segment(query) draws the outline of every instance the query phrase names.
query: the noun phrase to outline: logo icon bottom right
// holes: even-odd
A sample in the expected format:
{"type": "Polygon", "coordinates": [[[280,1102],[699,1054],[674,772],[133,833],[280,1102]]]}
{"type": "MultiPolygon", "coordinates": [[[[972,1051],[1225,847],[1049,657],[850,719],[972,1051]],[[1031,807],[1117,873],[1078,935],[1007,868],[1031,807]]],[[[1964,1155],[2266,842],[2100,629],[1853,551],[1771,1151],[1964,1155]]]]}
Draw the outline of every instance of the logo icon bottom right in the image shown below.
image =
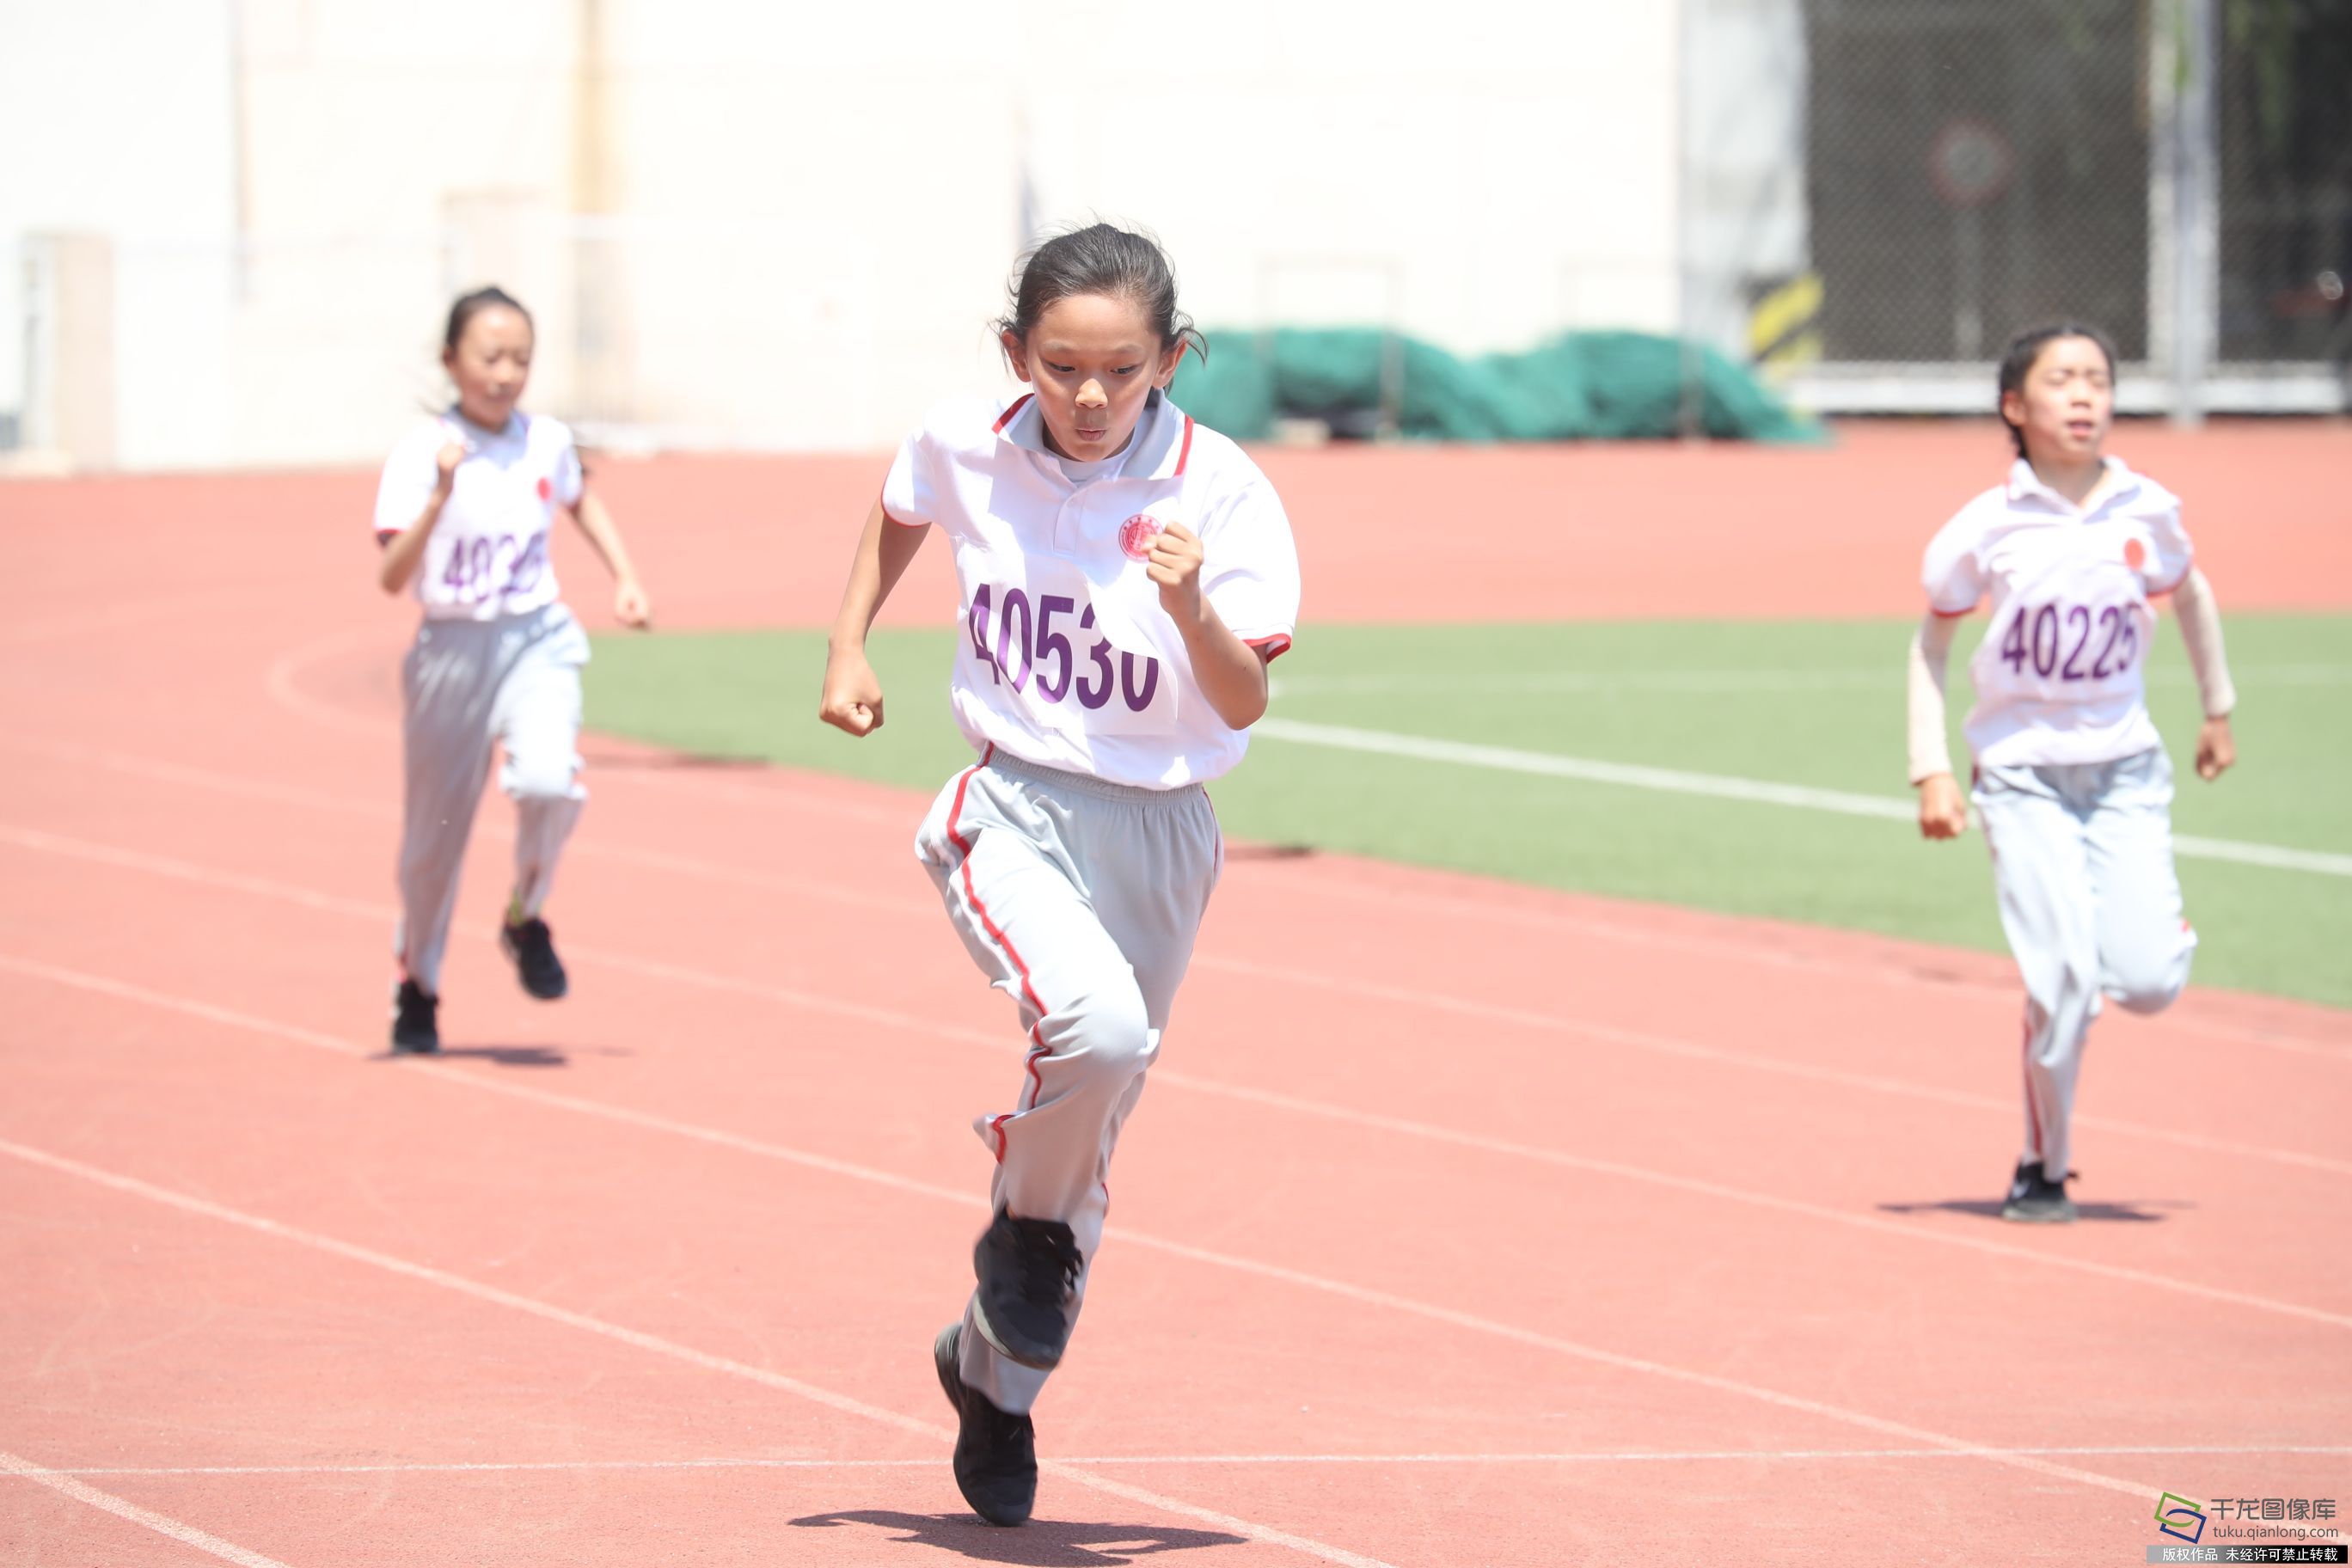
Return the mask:
{"type": "Polygon", "coordinates": [[[2168,1492],[2161,1493],[2154,1516],[2161,1532],[2193,1544],[2200,1541],[2208,1518],[2191,1500],[2168,1492]]]}

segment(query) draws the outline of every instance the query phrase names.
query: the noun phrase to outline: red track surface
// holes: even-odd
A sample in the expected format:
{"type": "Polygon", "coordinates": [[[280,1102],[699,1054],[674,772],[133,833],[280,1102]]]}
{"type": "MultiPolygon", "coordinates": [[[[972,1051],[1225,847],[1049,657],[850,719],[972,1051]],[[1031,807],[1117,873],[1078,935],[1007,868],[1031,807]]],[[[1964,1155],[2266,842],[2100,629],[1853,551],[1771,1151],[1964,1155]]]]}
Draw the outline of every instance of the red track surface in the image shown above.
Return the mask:
{"type": "MultiPolygon", "coordinates": [[[[2026,1233],[1985,1217],[2015,1143],[2014,993],[1993,960],[1336,860],[1234,859],[1145,1107],[1131,1126],[1087,1323],[1038,1416],[1052,1471],[1029,1529],[991,1532],[961,1509],[926,1347],[961,1300],[988,1164],[967,1121],[1013,1090],[1017,1030],[950,935],[908,853],[919,799],[812,776],[697,768],[599,741],[588,815],[551,908],[576,983],[560,1008],[522,998],[488,941],[504,879],[506,806],[485,806],[447,982],[446,1061],[383,1060],[396,751],[388,673],[409,618],[368,588],[364,476],[25,485],[0,491],[19,605],[0,640],[0,1562],[539,1564],[1182,1562],[2137,1563],[2158,1495],[2352,1499],[2350,1028],[2342,1013],[2197,993],[2164,1019],[2102,1024],[2084,1092],[2085,1224],[2026,1233]]],[[[1905,609],[1873,562],[1903,562],[1983,468],[1912,499],[1901,431],[1822,453],[1276,454],[1327,618],[1470,614],[1469,578],[1388,599],[1380,574],[1422,556],[1404,529],[1468,530],[1454,475],[1490,471],[1557,579],[1488,614],[1570,613],[1605,589],[1616,613],[1905,609]],[[1783,463],[1838,507],[1797,538],[1694,519],[1692,492],[1736,498],[1783,463]],[[1637,540],[1590,501],[1558,521],[1549,487],[1580,462],[1680,522],[1637,540]],[[1700,535],[1730,552],[1718,583],[1672,569],[1700,535]]],[[[874,464],[613,464],[606,479],[673,624],[822,619],[874,464]]],[[[2200,530],[2230,602],[2285,604],[2347,574],[2272,561],[2272,507],[2200,530]]],[[[569,581],[583,610],[604,595],[574,559],[569,581]]]]}
{"type": "MultiPolygon", "coordinates": [[[[1256,454],[1286,500],[1306,558],[1308,620],[1360,622],[1687,616],[1804,617],[1910,615],[1919,607],[1918,559],[1930,534],[1970,497],[2004,478],[2008,441],[1992,422],[1847,426],[1832,449],[1734,445],[1266,449],[1256,454]]],[[[872,503],[887,458],[612,461],[601,477],[676,620],[728,626],[825,625],[835,611],[856,521],[872,503]]],[[[2124,426],[2112,448],[2184,498],[2187,520],[2226,610],[2352,608],[2352,423],[2223,423],[2192,435],[2142,422],[2124,426]]],[[[886,616],[899,621],[934,621],[950,576],[945,551],[928,550],[886,616]]]]}

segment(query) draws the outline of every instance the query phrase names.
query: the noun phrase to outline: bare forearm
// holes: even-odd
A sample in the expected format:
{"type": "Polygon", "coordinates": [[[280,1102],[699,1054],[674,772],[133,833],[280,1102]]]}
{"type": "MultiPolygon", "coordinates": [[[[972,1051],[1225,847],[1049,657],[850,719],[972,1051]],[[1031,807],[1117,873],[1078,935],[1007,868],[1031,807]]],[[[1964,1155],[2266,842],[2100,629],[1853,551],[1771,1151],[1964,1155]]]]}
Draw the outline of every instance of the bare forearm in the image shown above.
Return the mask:
{"type": "Polygon", "coordinates": [[[629,584],[638,579],[616,523],[597,495],[585,492],[573,510],[575,521],[616,583],[629,584]]]}
{"type": "Polygon", "coordinates": [[[386,595],[397,595],[407,587],[422,562],[446,500],[446,496],[437,491],[431,496],[416,520],[409,527],[385,541],[379,564],[379,584],[386,595]]]}
{"type": "Polygon", "coordinates": [[[889,521],[878,501],[870,511],[857,545],[841,605],[832,629],[831,643],[837,647],[860,647],[874,619],[920,549],[930,530],[928,525],[908,525],[889,521]]]}
{"type": "Polygon", "coordinates": [[[2233,711],[2237,698],[2228,668],[2217,599],[2202,572],[2192,567],[2174,595],[2174,605],[2200,693],[2204,714],[2209,720],[2224,718],[2233,711]]]}
{"type": "Polygon", "coordinates": [[[1264,716],[1268,704],[1268,681],[1265,660],[1225,625],[1204,597],[1196,615],[1178,620],[1196,681],[1221,719],[1232,729],[1244,730],[1264,716]]]}

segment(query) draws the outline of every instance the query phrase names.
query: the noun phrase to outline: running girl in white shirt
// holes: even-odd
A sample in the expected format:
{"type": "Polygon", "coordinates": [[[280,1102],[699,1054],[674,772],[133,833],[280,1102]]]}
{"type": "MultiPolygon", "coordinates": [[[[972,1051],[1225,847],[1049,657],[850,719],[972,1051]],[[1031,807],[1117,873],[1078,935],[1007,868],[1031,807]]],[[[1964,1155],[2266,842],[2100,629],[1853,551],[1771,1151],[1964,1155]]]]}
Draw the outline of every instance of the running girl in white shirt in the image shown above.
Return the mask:
{"type": "Polygon", "coordinates": [[[380,585],[390,595],[413,587],[425,616],[404,666],[404,824],[398,874],[403,912],[397,929],[392,1047],[405,1053],[438,1049],[439,975],[462,859],[494,742],[505,747],[500,785],[518,806],[515,879],[499,942],[529,994],[552,1001],[569,986],[541,912],[558,858],[586,795],[580,783],[581,668],[590,658],[586,635],[561,602],[548,549],[555,510],[571,514],[616,580],[615,616],[628,626],[646,626],[651,609],[611,516],[588,489],[569,428],[515,407],[528,380],[534,341],[530,314],[493,287],[458,298],[448,315],[442,361],[457,392],[453,406],[419,426],[394,449],[383,470],[375,510],[380,585]]]}
{"type": "Polygon", "coordinates": [[[856,736],[881,725],[884,697],[863,648],[874,616],[934,526],[953,548],[961,596],[951,705],[980,761],[948,782],[918,834],[916,847],[975,963],[1017,1004],[1028,1050],[1013,1108],[974,1124],[996,1159],[992,1221],[975,1247],[976,1290],[934,1346],[936,1372],[961,1420],[952,1468],[967,1502],[992,1523],[1018,1524],[1031,1513],[1037,1474],[1030,1409],[1071,1334],[1106,1212],[1110,1154],[1155,1056],[1223,858],[1222,837],[1202,785],[1238,763],[1268,699],[1266,663],[1290,645],[1300,587],[1287,518],[1265,476],[1231,440],[1198,426],[1163,395],[1195,332],[1179,310],[1170,264],[1150,239],[1100,223],[1053,238],[1024,260],[999,334],[1008,363],[1035,391],[1010,404],[944,404],[901,448],[863,533],[832,639],[819,716],[856,736]]]}
{"type": "Polygon", "coordinates": [[[2011,1221],[2071,1222],[2069,1127],[2084,1038],[2105,996],[2138,1014],[2162,1011],[2186,985],[2197,937],[2183,915],[2171,845],[2172,769],[2145,705],[2145,662],[2155,624],[2149,595],[2171,592],[2206,713],[2195,756],[2199,776],[2212,781],[2235,761],[2229,716],[2234,705],[2214,595],[2193,560],[2177,497],[2100,451],[2113,418],[2113,350],[2096,329],[2068,323],[2025,332],[2011,342],[1999,374],[2000,409],[2019,453],[2005,483],[1973,499],[1928,544],[1922,574],[1931,609],[1912,646],[1909,751],[1923,835],[1943,840],[1965,832],[1968,812],[1945,745],[1944,667],[1957,621],[1990,595],[1991,624],[1970,665],[1978,700],[1964,726],[1975,764],[1973,795],[1992,855],[2000,916],[2028,992],[2023,1031],[2025,1140],[2001,1212],[2011,1221]]]}

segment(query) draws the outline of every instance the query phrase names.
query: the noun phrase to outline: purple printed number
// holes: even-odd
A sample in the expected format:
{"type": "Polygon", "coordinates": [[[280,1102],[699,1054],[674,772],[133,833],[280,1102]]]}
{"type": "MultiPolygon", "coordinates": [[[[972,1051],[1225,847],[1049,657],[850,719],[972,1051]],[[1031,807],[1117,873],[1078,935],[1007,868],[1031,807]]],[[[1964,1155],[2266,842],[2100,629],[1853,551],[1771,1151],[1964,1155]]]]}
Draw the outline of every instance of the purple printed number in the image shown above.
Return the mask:
{"type": "Polygon", "coordinates": [[[1136,682],[1134,654],[1122,652],[1120,658],[1122,698],[1129,710],[1139,712],[1148,708],[1155,693],[1160,669],[1158,659],[1146,657],[1144,663],[1144,672],[1139,690],[1136,682]]]}
{"type": "Polygon", "coordinates": [[[1014,587],[1006,589],[1002,608],[997,647],[1001,657],[1008,650],[1017,647],[1022,654],[1021,670],[1017,676],[1007,670],[1003,672],[1017,692],[1024,687],[1034,668],[1032,643],[1034,626],[1029,599],[1024,590],[1014,587]],[[1019,616],[1019,628],[1016,636],[1014,618],[1016,610],[1019,616]]]}
{"type": "MultiPolygon", "coordinates": [[[[1098,637],[1088,651],[1088,658],[1098,679],[1091,682],[1082,675],[1076,683],[1077,699],[1082,707],[1090,710],[1099,709],[1108,700],[1115,688],[1115,677],[1109,644],[1098,637]]],[[[1080,631],[1090,631],[1096,626],[1096,612],[1090,604],[1085,610],[1080,622],[1080,631]]]]}
{"type": "Polygon", "coordinates": [[[471,539],[458,539],[453,544],[442,582],[462,599],[486,597],[494,580],[493,568],[500,542],[487,536],[478,536],[471,539]]]}
{"type": "Polygon", "coordinates": [[[466,602],[527,591],[537,584],[546,566],[547,536],[541,532],[527,539],[512,535],[479,536],[454,541],[441,581],[456,599],[466,602]]]}
{"type": "Polygon", "coordinates": [[[1155,698],[1160,673],[1158,658],[1131,653],[1117,654],[1106,638],[1095,637],[1082,657],[1058,625],[1077,612],[1080,636],[1096,631],[1097,616],[1091,604],[1080,613],[1075,598],[1057,595],[1042,595],[1033,604],[1024,589],[983,584],[975,592],[965,626],[974,658],[988,668],[992,682],[1009,680],[1018,691],[1034,677],[1034,694],[1056,705],[1074,694],[1081,709],[1100,710],[1117,691],[1129,711],[1143,712],[1155,698]]]}
{"type": "Polygon", "coordinates": [[[2074,632],[2074,641],[2059,673],[2068,681],[2078,681],[2086,678],[2086,672],[2079,667],[2081,658],[2088,643],[2094,618],[2092,611],[2085,605],[2069,605],[2063,617],[2067,627],[2074,632]]]}
{"type": "Polygon", "coordinates": [[[1048,595],[1039,598],[1034,652],[1041,669],[1037,677],[1037,691],[1050,701],[1060,702],[1066,694],[1076,670],[1073,650],[1067,637],[1053,629],[1056,616],[1067,616],[1076,610],[1076,600],[1067,596],[1048,595]],[[1041,670],[1049,656],[1057,660],[1058,676],[1050,680],[1041,670]]]}
{"type": "Polygon", "coordinates": [[[1998,655],[2021,678],[2030,665],[2035,676],[2072,683],[2106,680],[2131,669],[2140,647],[2131,605],[2109,605],[2095,610],[2084,605],[2021,605],[2000,642],[1998,655]]]}
{"type": "Polygon", "coordinates": [[[968,617],[967,627],[975,657],[989,667],[992,684],[1001,679],[1001,673],[988,643],[987,634],[992,601],[992,588],[984,584],[975,595],[968,617]]]}
{"type": "Polygon", "coordinates": [[[2052,674],[2055,667],[2059,637],[2056,606],[2045,605],[2037,609],[2032,625],[2032,646],[2033,665],[2037,674],[2045,678],[2052,674]]]}
{"type": "Polygon", "coordinates": [[[534,587],[546,569],[549,541],[548,533],[541,532],[533,536],[523,548],[510,570],[509,592],[523,592],[534,587]]]}
{"type": "Polygon", "coordinates": [[[2093,679],[2105,679],[2128,668],[2137,653],[2138,638],[2133,619],[2126,608],[2110,605],[2100,611],[2098,618],[2100,624],[2107,628],[2107,635],[2091,671],[2093,679]]]}

